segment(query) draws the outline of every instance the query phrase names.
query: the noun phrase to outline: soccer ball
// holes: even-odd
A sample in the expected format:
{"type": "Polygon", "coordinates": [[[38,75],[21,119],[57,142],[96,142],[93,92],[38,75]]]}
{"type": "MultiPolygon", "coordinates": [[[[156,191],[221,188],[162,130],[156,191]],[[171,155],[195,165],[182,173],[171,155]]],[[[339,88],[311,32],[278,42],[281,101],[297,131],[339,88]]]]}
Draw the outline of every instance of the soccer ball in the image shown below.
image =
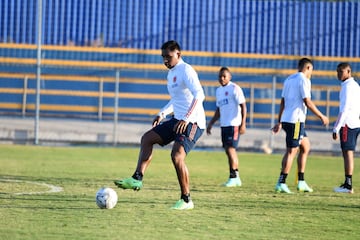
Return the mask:
{"type": "Polygon", "coordinates": [[[99,189],[96,194],[96,203],[99,208],[104,209],[110,209],[114,208],[117,203],[118,199],[117,193],[111,188],[107,187],[103,187],[99,189]]]}

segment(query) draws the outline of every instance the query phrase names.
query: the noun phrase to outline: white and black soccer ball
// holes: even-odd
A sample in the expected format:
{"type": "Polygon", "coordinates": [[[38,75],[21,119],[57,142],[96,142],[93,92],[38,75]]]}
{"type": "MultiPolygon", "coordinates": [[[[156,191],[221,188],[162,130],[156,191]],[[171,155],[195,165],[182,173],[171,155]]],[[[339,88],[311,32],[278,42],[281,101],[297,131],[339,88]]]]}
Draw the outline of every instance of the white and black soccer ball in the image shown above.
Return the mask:
{"type": "Polygon", "coordinates": [[[117,195],[116,191],[111,188],[107,187],[103,187],[99,189],[96,194],[96,203],[99,208],[104,209],[110,209],[114,208],[117,203],[118,199],[118,195],[117,195]]]}

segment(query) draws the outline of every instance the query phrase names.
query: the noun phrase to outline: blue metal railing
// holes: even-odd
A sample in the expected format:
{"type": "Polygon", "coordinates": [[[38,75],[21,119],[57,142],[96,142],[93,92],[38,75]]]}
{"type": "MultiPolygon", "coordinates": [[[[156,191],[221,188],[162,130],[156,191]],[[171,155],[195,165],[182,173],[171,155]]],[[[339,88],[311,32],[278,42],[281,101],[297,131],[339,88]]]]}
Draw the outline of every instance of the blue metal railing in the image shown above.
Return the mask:
{"type": "MultiPolygon", "coordinates": [[[[282,1],[272,0],[267,1],[259,0],[220,0],[198,1],[180,0],[176,1],[156,0],[123,0],[119,1],[111,0],[43,0],[43,45],[102,45],[110,47],[118,47],[148,49],[158,49],[165,40],[174,39],[179,41],[184,49],[197,51],[250,53],[294,55],[360,57],[360,1],[300,1],[286,0],[282,1]]],[[[22,1],[18,0],[1,0],[0,5],[0,42],[8,42],[36,44],[36,13],[37,0],[22,1]]]]}

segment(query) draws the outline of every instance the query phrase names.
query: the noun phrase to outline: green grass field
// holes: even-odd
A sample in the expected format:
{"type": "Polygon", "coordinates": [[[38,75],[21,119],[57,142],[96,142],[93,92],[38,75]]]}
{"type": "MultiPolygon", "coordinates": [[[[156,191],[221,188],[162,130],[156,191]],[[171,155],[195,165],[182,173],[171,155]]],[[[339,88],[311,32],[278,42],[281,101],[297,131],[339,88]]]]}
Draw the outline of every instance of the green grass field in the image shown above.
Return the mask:
{"type": "MultiPolygon", "coordinates": [[[[353,180],[355,187],[355,194],[337,194],[332,192],[332,188],[343,182],[343,165],[341,157],[318,156],[310,155],[305,177],[310,186],[314,187],[314,192],[309,194],[297,193],[291,195],[275,194],[273,190],[279,174],[281,156],[239,152],[240,164],[240,172],[243,183],[241,188],[226,188],[219,186],[228,178],[227,161],[223,152],[194,151],[189,154],[187,162],[191,177],[192,198],[195,204],[195,209],[188,211],[175,211],[169,209],[180,196],[176,176],[169,155],[169,149],[155,149],[153,160],[144,178],[144,188],[139,192],[118,189],[112,184],[113,179],[131,176],[136,163],[138,148],[108,148],[13,146],[0,145],[0,239],[239,239],[359,239],[360,233],[359,223],[360,203],[359,190],[360,178],[356,171],[353,180]],[[94,200],[96,191],[103,186],[111,186],[117,191],[119,198],[118,204],[114,209],[104,210],[97,208],[94,200]],[[55,193],[41,193],[49,190],[48,186],[38,185],[44,183],[62,187],[63,191],[55,193]],[[17,193],[36,193],[40,194],[19,194],[17,193]]],[[[295,191],[295,165],[288,179],[288,184],[291,190],[295,191]]]]}

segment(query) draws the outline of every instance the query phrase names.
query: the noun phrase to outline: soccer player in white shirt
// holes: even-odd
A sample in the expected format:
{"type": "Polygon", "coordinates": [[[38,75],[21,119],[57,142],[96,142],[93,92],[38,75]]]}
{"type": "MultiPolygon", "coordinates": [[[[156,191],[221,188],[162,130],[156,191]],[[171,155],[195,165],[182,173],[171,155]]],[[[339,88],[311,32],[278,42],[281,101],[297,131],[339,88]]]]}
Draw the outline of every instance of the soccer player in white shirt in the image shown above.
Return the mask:
{"type": "Polygon", "coordinates": [[[329,121],[327,117],[322,114],[311,100],[311,84],[310,79],[313,69],[313,64],[311,60],[307,58],[301,58],[298,63],[298,72],[288,77],[285,81],[283,86],[282,95],[278,117],[278,122],[272,129],[274,134],[278,133],[281,129],[284,129],[286,133],[286,152],[282,159],[282,166],[280,176],[275,187],[275,192],[288,193],[292,193],[289,189],[286,183],[286,179],[292,165],[293,160],[300,149],[297,159],[298,169],[298,181],[297,190],[301,192],[314,192],[307,184],[304,179],[304,175],[307,157],[310,150],[310,143],[305,131],[305,122],[307,109],[309,109],[321,120],[324,125],[328,125],[329,121]]]}
{"type": "Polygon", "coordinates": [[[171,99],[160,111],[153,121],[153,128],[142,135],[140,152],[136,169],[132,177],[113,181],[119,188],[139,190],[143,187],[142,182],[143,176],[152,159],[153,144],[157,144],[164,146],[174,141],[171,153],[171,158],[176,171],[181,192],[180,200],[178,200],[172,208],[176,210],[185,210],[194,208],[194,204],[190,197],[189,174],[188,169],[185,163],[185,158],[202,134],[206,126],[205,113],[203,106],[203,102],[205,96],[197,74],[193,68],[182,60],[180,45],[175,41],[171,40],[163,44],[161,48],[164,65],[169,69],[167,77],[167,86],[171,99]],[[167,121],[161,122],[168,114],[173,114],[173,117],[167,121]]]}
{"type": "Polygon", "coordinates": [[[225,150],[228,160],[230,176],[227,182],[222,185],[226,187],[237,187],[242,185],[238,169],[238,158],[236,150],[239,140],[241,134],[245,133],[246,127],[246,101],[242,89],[236,84],[230,81],[232,77],[228,68],[222,67],[220,70],[218,79],[221,86],[216,89],[216,105],[217,107],[214,114],[207,127],[207,134],[210,135],[213,124],[220,118],[222,145],[225,150]]]}
{"type": "Polygon", "coordinates": [[[353,193],[352,181],[352,177],[354,166],[354,153],[358,136],[360,132],[360,88],[358,84],[351,75],[351,67],[349,63],[340,63],[337,67],[337,77],[341,82],[339,114],[336,122],[334,126],[332,136],[334,140],[337,140],[340,134],[340,141],[344,163],[345,181],[341,186],[334,188],[334,192],[347,193],[353,193]]]}

